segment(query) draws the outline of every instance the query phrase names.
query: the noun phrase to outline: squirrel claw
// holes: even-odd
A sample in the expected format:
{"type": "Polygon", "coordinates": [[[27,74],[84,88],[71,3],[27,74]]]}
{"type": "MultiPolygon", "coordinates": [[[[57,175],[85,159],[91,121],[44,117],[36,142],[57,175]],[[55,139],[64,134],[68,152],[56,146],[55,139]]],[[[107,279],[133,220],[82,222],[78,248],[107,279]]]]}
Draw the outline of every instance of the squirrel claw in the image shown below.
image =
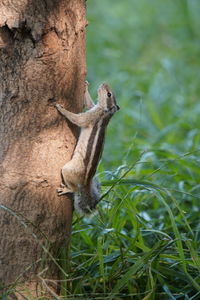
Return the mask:
{"type": "Polygon", "coordinates": [[[72,193],[72,191],[64,185],[63,186],[63,187],[57,189],[57,192],[59,196],[69,193],[72,193]]]}
{"type": "Polygon", "coordinates": [[[59,110],[63,108],[62,105],[61,105],[57,103],[56,102],[55,107],[59,110]]]}

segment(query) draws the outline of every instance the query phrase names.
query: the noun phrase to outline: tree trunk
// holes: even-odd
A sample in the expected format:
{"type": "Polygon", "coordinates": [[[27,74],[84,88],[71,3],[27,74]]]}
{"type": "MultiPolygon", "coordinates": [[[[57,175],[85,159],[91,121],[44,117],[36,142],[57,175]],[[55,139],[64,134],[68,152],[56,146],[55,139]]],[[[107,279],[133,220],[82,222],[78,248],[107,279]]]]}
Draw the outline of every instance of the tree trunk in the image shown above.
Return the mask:
{"type": "Polygon", "coordinates": [[[36,295],[41,293],[41,289],[36,287],[43,276],[56,280],[60,278],[58,255],[61,248],[66,249],[66,242],[70,235],[72,212],[72,204],[70,199],[65,196],[58,197],[56,191],[61,182],[60,169],[69,160],[73,150],[78,132],[58,114],[54,106],[56,102],[62,104],[69,110],[76,112],[81,112],[86,71],[85,60],[85,0],[1,0],[0,7],[0,166],[0,273],[1,285],[6,286],[14,283],[19,289],[20,284],[34,290],[36,295]]]}

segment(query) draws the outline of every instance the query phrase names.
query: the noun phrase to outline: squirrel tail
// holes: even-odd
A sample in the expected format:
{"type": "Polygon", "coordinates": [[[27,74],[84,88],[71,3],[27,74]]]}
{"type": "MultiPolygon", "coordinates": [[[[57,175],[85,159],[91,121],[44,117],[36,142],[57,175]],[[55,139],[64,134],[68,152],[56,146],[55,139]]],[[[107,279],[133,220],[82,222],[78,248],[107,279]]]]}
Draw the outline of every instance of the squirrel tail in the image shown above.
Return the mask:
{"type": "Polygon", "coordinates": [[[86,186],[84,186],[80,187],[79,191],[74,193],[74,209],[82,215],[91,213],[95,208],[99,201],[100,197],[100,184],[98,180],[94,179],[92,179],[92,181],[86,186]]]}

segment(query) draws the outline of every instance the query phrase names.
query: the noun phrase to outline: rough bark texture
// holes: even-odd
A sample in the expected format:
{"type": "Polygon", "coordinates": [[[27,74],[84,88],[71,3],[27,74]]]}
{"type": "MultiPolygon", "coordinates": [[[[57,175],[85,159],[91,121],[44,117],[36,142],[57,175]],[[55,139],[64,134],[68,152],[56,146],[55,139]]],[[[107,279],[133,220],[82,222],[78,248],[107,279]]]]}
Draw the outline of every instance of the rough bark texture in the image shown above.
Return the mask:
{"type": "Polygon", "coordinates": [[[59,250],[64,246],[70,233],[72,213],[72,205],[69,199],[57,196],[56,189],[61,183],[60,168],[70,159],[74,146],[77,132],[60,116],[54,106],[56,102],[63,104],[67,109],[76,112],[81,111],[86,71],[85,62],[85,0],[1,0],[0,5],[0,205],[0,279],[3,285],[9,285],[16,281],[23,282],[27,285],[32,281],[30,285],[37,289],[33,282],[39,280],[37,274],[48,267],[48,271],[42,275],[58,279],[58,269],[50,256],[43,251],[42,245],[48,248],[51,254],[56,258],[59,250]],[[45,238],[42,233],[48,238],[48,244],[45,238]]]}

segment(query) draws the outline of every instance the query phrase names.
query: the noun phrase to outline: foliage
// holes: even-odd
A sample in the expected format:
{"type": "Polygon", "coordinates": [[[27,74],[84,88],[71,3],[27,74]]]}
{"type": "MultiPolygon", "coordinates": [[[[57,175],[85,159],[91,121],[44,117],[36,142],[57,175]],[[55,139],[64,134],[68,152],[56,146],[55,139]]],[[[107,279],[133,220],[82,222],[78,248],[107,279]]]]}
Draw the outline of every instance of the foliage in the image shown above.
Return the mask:
{"type": "Polygon", "coordinates": [[[103,184],[103,190],[106,195],[102,200],[97,213],[88,218],[75,218],[71,244],[71,271],[72,281],[70,287],[71,294],[63,289],[67,299],[162,299],[200,299],[199,214],[200,173],[199,166],[200,141],[199,122],[200,105],[199,98],[200,87],[199,28],[200,22],[199,17],[200,1],[173,0],[165,1],[153,0],[99,1],[88,1],[88,14],[89,24],[87,38],[87,47],[88,79],[94,96],[98,84],[104,81],[109,82],[116,94],[121,110],[112,120],[108,131],[102,163],[99,168],[99,175],[103,184]]]}

